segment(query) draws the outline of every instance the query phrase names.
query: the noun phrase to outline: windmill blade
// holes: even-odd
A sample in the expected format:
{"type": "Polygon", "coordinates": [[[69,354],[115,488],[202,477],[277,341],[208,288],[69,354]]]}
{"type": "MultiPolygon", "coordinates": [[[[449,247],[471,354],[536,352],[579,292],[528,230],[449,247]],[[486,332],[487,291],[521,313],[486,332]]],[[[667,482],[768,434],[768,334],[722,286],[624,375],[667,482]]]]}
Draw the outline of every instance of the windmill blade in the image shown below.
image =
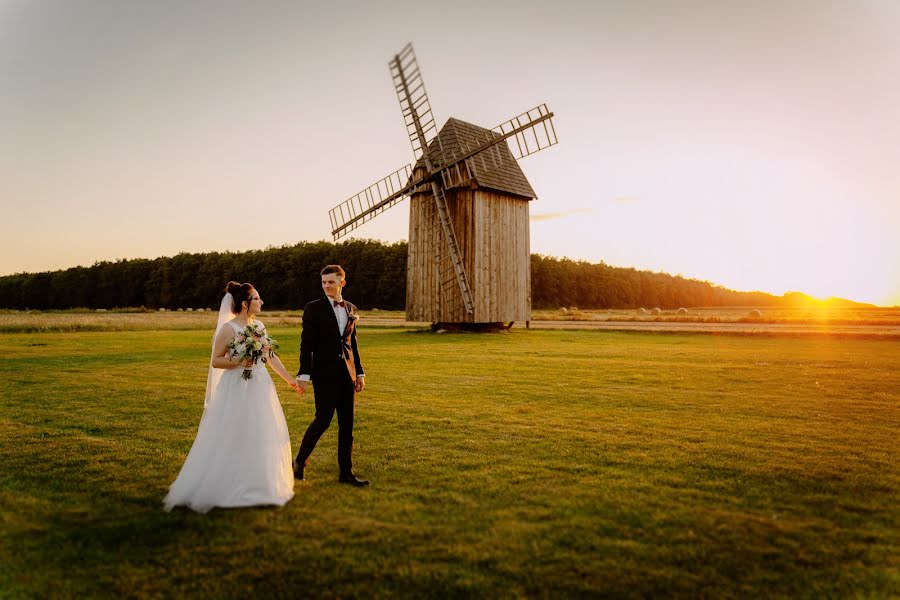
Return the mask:
{"type": "Polygon", "coordinates": [[[390,61],[389,66],[405,123],[416,160],[422,157],[428,146],[437,134],[437,127],[431,109],[418,63],[411,43],[409,43],[390,61]]]}
{"type": "Polygon", "coordinates": [[[414,190],[415,186],[411,179],[413,165],[409,164],[378,181],[330,210],[329,215],[331,222],[333,239],[337,240],[407,197],[414,190]]]}
{"type": "Polygon", "coordinates": [[[497,132],[503,139],[514,138],[507,141],[513,156],[516,160],[535,153],[558,143],[554,125],[552,120],[554,113],[550,112],[545,103],[534,108],[511,119],[493,128],[492,131],[497,132]]]}

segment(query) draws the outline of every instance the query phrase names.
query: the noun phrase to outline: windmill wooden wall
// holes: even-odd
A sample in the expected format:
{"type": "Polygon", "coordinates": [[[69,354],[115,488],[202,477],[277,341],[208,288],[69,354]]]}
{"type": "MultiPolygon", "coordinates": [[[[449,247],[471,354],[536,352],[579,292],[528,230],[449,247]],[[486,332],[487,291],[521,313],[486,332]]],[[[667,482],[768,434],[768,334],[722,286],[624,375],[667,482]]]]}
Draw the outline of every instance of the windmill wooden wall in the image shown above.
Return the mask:
{"type": "MultiPolygon", "coordinates": [[[[431,193],[413,195],[410,200],[410,222],[407,278],[406,312],[407,320],[433,322],[505,323],[531,320],[529,212],[530,199],[476,187],[446,190],[446,198],[474,301],[474,313],[461,318],[452,313],[449,306],[461,303],[459,290],[455,283],[450,288],[451,297],[442,296],[435,258],[440,251],[434,246],[435,240],[445,243],[441,235],[434,235],[441,229],[431,208],[435,202],[431,193]]],[[[452,267],[448,263],[443,269],[445,274],[452,273],[452,267]]]]}

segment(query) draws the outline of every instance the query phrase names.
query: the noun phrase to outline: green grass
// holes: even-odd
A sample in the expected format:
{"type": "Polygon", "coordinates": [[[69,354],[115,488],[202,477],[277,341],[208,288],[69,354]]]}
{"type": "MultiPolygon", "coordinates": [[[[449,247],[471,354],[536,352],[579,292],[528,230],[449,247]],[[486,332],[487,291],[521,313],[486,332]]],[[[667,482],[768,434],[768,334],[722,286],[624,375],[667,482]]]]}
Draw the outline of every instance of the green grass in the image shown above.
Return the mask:
{"type": "MultiPolygon", "coordinates": [[[[10,597],[571,597],[888,597],[900,594],[900,468],[898,462],[900,347],[896,341],[521,330],[500,334],[437,335],[401,329],[371,328],[360,333],[369,384],[357,403],[356,470],[374,483],[362,491],[337,484],[336,423],[323,437],[295,497],[286,507],[164,513],[160,503],[193,441],[200,415],[210,335],[209,330],[5,334],[0,341],[4,386],[0,407],[0,597],[10,597]]],[[[295,450],[313,412],[311,396],[297,397],[278,384],[295,450]]],[[[295,368],[298,328],[274,326],[287,365],[295,368]]]]}

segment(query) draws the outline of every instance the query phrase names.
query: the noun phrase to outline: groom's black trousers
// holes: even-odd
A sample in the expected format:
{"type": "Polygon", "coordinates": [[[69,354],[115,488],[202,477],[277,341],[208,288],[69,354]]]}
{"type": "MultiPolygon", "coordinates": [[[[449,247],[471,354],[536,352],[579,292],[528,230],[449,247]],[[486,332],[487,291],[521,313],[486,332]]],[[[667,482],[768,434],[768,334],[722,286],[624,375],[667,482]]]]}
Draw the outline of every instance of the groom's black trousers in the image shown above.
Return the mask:
{"type": "Polygon", "coordinates": [[[336,411],[338,420],[338,462],[341,475],[348,475],[352,472],[353,423],[354,419],[355,385],[348,375],[346,380],[334,381],[316,381],[313,385],[315,401],[315,418],[306,431],[296,458],[297,464],[305,468],[316,445],[321,436],[328,428],[336,411]]]}

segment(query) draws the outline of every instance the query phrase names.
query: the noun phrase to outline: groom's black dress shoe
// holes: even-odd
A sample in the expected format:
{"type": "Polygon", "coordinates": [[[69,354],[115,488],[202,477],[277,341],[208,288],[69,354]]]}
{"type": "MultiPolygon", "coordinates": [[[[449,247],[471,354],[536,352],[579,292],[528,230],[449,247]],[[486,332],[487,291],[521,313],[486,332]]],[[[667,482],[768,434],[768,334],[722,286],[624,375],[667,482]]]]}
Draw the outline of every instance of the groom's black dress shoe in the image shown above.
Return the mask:
{"type": "Polygon", "coordinates": [[[370,481],[358,478],[355,474],[350,474],[346,475],[341,475],[339,478],[339,482],[355,486],[356,487],[363,487],[369,485],[369,482],[370,481]]]}
{"type": "Polygon", "coordinates": [[[295,460],[293,463],[293,472],[295,480],[301,481],[305,481],[304,471],[304,467],[298,465],[295,460]]]}

